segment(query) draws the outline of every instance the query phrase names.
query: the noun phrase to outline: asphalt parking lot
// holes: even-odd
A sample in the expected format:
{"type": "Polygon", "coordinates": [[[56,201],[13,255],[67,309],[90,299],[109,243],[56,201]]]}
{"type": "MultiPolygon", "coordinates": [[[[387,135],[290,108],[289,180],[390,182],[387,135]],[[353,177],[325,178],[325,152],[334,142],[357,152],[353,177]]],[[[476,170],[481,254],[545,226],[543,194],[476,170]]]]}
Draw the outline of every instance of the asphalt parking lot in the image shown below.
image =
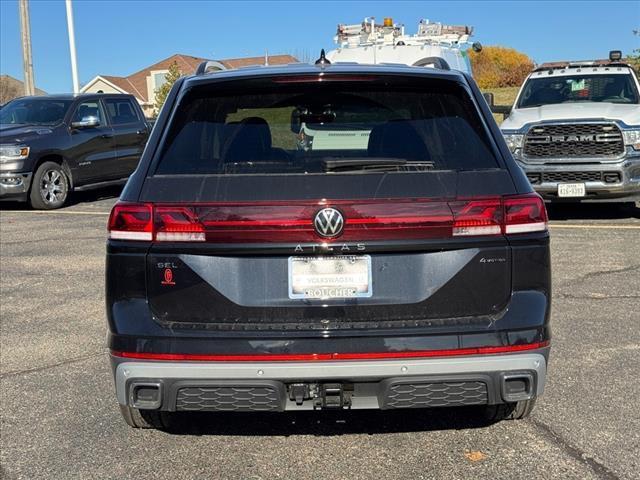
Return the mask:
{"type": "Polygon", "coordinates": [[[488,425],[478,420],[472,410],[455,410],[228,415],[220,414],[180,417],[170,432],[132,430],[122,421],[117,407],[105,346],[103,263],[106,219],[117,189],[76,196],[74,205],[54,212],[24,211],[21,205],[0,206],[1,371],[1,478],[154,478],[323,479],[506,478],[637,478],[640,467],[640,381],[640,210],[605,205],[553,208],[551,225],[554,281],[553,348],[547,391],[529,420],[488,425]]]}

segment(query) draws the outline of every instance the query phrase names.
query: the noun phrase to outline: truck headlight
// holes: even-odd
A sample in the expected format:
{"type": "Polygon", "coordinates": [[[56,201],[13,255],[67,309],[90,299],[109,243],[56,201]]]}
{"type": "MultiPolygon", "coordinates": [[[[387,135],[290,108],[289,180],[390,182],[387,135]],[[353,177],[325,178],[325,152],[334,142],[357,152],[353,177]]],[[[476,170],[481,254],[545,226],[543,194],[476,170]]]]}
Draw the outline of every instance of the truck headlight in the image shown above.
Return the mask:
{"type": "Polygon", "coordinates": [[[26,159],[29,155],[30,147],[23,145],[0,145],[0,162],[7,162],[26,159]]]}
{"type": "Polygon", "coordinates": [[[518,149],[522,148],[523,140],[525,135],[519,134],[512,134],[504,133],[503,135],[510,151],[513,153],[518,149]]]}
{"type": "Polygon", "coordinates": [[[623,137],[625,145],[631,145],[634,150],[640,150],[640,129],[636,129],[632,130],[623,130],[623,137]]]}

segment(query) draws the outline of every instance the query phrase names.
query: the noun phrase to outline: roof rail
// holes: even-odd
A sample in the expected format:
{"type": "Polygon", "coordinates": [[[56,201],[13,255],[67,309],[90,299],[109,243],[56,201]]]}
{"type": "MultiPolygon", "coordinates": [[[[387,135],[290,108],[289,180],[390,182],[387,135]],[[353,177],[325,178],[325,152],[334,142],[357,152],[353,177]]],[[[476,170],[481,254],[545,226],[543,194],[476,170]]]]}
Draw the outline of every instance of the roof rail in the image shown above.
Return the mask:
{"type": "Polygon", "coordinates": [[[602,59],[603,60],[579,61],[571,61],[549,62],[536,66],[533,72],[547,71],[563,69],[574,69],[596,67],[626,67],[630,68],[629,64],[623,61],[618,60],[614,61],[602,59]]]}
{"type": "Polygon", "coordinates": [[[197,68],[195,74],[198,75],[202,75],[218,71],[227,70],[227,68],[221,63],[217,61],[212,60],[208,60],[201,63],[197,68]]]}

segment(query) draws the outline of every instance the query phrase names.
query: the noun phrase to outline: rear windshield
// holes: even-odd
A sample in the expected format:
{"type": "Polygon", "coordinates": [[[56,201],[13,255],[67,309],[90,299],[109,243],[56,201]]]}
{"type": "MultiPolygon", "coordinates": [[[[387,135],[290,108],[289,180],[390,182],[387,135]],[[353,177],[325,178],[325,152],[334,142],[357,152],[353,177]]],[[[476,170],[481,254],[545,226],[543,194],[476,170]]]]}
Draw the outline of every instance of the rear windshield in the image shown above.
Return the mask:
{"type": "Polygon", "coordinates": [[[584,102],[598,102],[628,104],[638,104],[638,95],[631,74],[598,74],[596,75],[577,75],[546,78],[533,78],[527,81],[519,99],[518,108],[529,108],[552,104],[584,102]]]}
{"type": "Polygon", "coordinates": [[[393,171],[462,170],[489,169],[499,167],[484,126],[468,93],[453,81],[422,78],[418,81],[401,77],[351,80],[341,77],[331,81],[292,81],[286,77],[278,79],[218,83],[194,87],[186,93],[177,107],[154,174],[216,174],[220,175],[249,174],[288,174],[393,171]]]}

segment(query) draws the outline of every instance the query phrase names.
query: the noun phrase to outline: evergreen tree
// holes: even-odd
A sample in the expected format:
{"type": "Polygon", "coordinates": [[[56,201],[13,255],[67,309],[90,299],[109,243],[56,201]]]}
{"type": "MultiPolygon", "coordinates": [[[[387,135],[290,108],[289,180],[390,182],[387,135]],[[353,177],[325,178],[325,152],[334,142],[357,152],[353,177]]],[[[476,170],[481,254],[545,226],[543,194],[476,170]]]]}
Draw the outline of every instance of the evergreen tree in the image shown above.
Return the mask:
{"type": "Polygon", "coordinates": [[[175,82],[181,77],[181,73],[178,66],[176,62],[174,62],[170,65],[169,70],[165,76],[165,81],[160,87],[155,90],[155,114],[157,115],[165,101],[168,94],[175,82]]]}

